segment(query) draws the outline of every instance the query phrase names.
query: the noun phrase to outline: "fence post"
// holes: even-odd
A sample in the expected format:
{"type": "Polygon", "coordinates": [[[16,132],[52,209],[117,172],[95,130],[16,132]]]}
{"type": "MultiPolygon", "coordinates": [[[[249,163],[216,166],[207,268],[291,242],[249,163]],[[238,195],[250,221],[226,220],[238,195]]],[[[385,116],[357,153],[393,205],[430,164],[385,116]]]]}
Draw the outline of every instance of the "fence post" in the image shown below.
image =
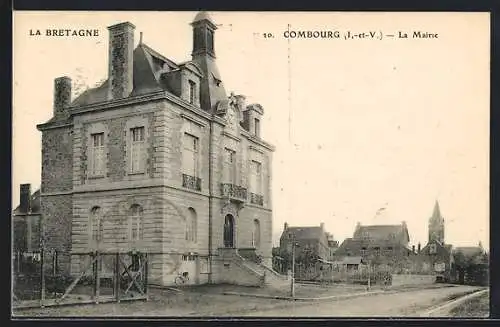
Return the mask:
{"type": "Polygon", "coordinates": [[[97,285],[96,282],[96,278],[97,262],[95,258],[97,254],[97,251],[90,253],[92,262],[92,269],[93,287],[93,293],[92,295],[95,302],[96,296],[97,285]]]}
{"type": "Polygon", "coordinates": [[[148,274],[149,258],[147,253],[144,254],[145,259],[144,268],[144,291],[146,296],[146,300],[148,300],[148,274]]]}
{"type": "Polygon", "coordinates": [[[41,295],[40,304],[42,308],[44,307],[45,295],[45,278],[44,263],[44,259],[45,253],[44,248],[43,246],[40,250],[40,265],[41,273],[40,271],[41,283],[41,295]]]}
{"type": "Polygon", "coordinates": [[[99,303],[100,289],[100,272],[102,265],[101,259],[102,261],[101,255],[99,251],[96,251],[96,255],[97,259],[96,262],[95,281],[96,288],[95,297],[95,303],[97,304],[99,303]]]}
{"type": "Polygon", "coordinates": [[[120,258],[119,257],[120,255],[118,251],[115,256],[115,292],[116,300],[119,304],[120,300],[120,272],[119,274],[120,266],[119,262],[120,258]]]}
{"type": "Polygon", "coordinates": [[[17,251],[16,255],[17,257],[17,272],[19,275],[21,268],[20,270],[21,264],[21,251],[17,251]]]}

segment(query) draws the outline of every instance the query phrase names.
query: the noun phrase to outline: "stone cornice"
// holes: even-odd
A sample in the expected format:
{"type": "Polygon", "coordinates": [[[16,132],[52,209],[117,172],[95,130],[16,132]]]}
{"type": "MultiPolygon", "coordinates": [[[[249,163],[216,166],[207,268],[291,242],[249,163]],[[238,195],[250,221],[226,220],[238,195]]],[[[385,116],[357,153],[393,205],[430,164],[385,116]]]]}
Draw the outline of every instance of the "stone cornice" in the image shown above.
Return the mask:
{"type": "Polygon", "coordinates": [[[234,140],[240,142],[241,140],[241,138],[226,131],[222,131],[221,134],[234,140]]]}
{"type": "Polygon", "coordinates": [[[197,118],[196,118],[189,114],[183,113],[181,113],[181,117],[198,125],[202,127],[207,127],[208,124],[205,122],[197,118]]]}
{"type": "Polygon", "coordinates": [[[265,148],[270,151],[274,152],[276,147],[254,136],[249,132],[243,129],[241,131],[241,135],[245,136],[249,141],[255,144],[265,148]]]}
{"type": "MultiPolygon", "coordinates": [[[[151,181],[141,181],[135,182],[131,181],[119,182],[115,185],[107,183],[99,185],[89,185],[77,187],[72,191],[52,192],[42,193],[41,196],[43,197],[67,195],[72,195],[99,192],[109,192],[143,188],[160,187],[200,195],[208,198],[209,196],[208,192],[193,191],[185,188],[168,185],[167,186],[163,180],[155,180],[151,181]]],[[[245,206],[272,212],[272,209],[266,206],[261,206],[252,204],[248,202],[245,202],[245,206]]],[[[224,196],[213,195],[212,198],[226,200],[224,196]]]]}
{"type": "Polygon", "coordinates": [[[160,100],[165,98],[164,91],[157,91],[159,92],[149,93],[150,94],[136,96],[96,103],[75,107],[69,107],[68,110],[71,116],[72,116],[89,112],[98,111],[130,105],[136,104],[148,101],[160,100]]]}
{"type": "Polygon", "coordinates": [[[36,127],[39,131],[43,131],[53,129],[63,128],[68,127],[72,127],[73,125],[73,123],[63,122],[57,121],[53,121],[55,122],[49,122],[36,125],[36,127]]]}

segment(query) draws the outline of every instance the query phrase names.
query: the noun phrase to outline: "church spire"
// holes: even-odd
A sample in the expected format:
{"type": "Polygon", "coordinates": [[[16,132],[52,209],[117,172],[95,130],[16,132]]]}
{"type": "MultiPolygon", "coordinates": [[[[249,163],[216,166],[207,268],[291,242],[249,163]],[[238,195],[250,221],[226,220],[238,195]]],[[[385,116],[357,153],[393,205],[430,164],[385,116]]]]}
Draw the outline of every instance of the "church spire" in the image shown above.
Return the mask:
{"type": "Polygon", "coordinates": [[[441,218],[441,216],[439,204],[437,199],[435,202],[434,210],[433,211],[432,218],[437,219],[441,218]]]}
{"type": "Polygon", "coordinates": [[[432,215],[429,219],[428,231],[429,235],[429,242],[434,240],[439,241],[439,242],[444,244],[444,219],[441,214],[440,209],[440,207],[438,202],[436,199],[432,215]]]}

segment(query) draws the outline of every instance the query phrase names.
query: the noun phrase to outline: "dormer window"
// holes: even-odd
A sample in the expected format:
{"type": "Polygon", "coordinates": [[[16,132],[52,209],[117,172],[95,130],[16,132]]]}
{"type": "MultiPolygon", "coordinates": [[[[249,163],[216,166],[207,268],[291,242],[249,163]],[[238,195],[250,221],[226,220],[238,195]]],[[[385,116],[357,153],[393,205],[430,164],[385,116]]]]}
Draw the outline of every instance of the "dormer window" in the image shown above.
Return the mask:
{"type": "Polygon", "coordinates": [[[256,118],[254,120],[254,132],[255,136],[260,137],[260,120],[256,118]]]}
{"type": "Polygon", "coordinates": [[[194,81],[190,80],[189,81],[189,101],[192,105],[193,104],[195,103],[195,99],[196,83],[194,81]]]}
{"type": "Polygon", "coordinates": [[[216,85],[218,88],[221,84],[223,82],[218,78],[212,73],[213,78],[216,85]]]}

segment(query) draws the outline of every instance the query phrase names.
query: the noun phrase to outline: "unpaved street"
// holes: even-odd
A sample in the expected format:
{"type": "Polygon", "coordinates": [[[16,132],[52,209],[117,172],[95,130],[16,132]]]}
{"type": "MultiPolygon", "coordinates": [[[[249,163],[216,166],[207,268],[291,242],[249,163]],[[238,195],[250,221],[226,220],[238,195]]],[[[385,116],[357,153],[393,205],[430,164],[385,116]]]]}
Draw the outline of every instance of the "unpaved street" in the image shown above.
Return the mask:
{"type": "Polygon", "coordinates": [[[467,292],[477,288],[467,286],[452,287],[436,289],[418,290],[407,292],[376,295],[369,296],[330,302],[319,302],[311,303],[306,305],[302,303],[291,303],[287,307],[264,311],[242,312],[240,316],[264,316],[287,317],[325,316],[336,317],[399,317],[405,316],[408,317],[417,317],[418,313],[437,304],[448,300],[455,295],[467,292]]]}

